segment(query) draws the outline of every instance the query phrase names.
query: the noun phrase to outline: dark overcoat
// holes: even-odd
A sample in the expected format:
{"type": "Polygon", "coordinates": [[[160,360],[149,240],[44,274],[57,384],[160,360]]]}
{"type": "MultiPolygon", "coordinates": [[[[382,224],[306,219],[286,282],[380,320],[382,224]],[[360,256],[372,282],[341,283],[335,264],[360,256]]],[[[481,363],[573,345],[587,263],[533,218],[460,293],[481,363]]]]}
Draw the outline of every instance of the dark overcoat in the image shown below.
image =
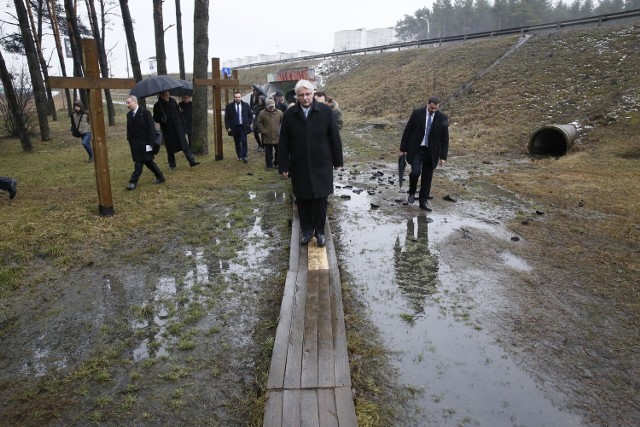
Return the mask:
{"type": "Polygon", "coordinates": [[[135,114],[132,118],[131,112],[127,113],[127,139],[130,146],[132,158],[134,162],[143,162],[155,159],[152,151],[146,151],[146,146],[149,145],[153,148],[156,132],[154,121],[150,112],[143,107],[139,107],[135,114]]]}
{"type": "MultiPolygon", "coordinates": [[[[407,162],[411,165],[417,153],[420,145],[424,137],[426,127],[427,109],[424,107],[413,110],[409,120],[406,125],[402,136],[400,148],[400,152],[407,152],[407,162]]],[[[428,141],[431,157],[431,168],[436,169],[439,159],[447,160],[449,140],[449,121],[447,116],[440,111],[435,111],[430,129],[428,141]]]]}
{"type": "Polygon", "coordinates": [[[290,177],[294,194],[299,200],[307,200],[317,198],[324,198],[333,193],[333,168],[343,166],[342,142],[332,110],[326,105],[313,100],[307,119],[299,103],[284,112],[280,132],[278,147],[278,167],[280,173],[288,172],[290,177]]]}
{"type": "Polygon", "coordinates": [[[168,102],[160,99],[155,103],[153,111],[153,120],[160,124],[165,147],[168,152],[174,153],[183,151],[184,147],[188,147],[185,135],[185,125],[184,118],[178,107],[177,103],[174,99],[170,97],[168,102]]]}

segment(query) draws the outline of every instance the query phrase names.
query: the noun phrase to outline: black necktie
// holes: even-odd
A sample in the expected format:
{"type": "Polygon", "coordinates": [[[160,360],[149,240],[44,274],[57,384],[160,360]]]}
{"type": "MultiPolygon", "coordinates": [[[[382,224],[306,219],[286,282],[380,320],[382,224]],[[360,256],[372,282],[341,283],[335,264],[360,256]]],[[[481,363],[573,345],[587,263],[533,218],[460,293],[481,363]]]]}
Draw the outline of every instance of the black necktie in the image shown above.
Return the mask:
{"type": "Polygon", "coordinates": [[[432,113],[429,113],[427,123],[425,135],[425,144],[428,148],[428,139],[429,135],[430,127],[432,123],[432,113]]]}

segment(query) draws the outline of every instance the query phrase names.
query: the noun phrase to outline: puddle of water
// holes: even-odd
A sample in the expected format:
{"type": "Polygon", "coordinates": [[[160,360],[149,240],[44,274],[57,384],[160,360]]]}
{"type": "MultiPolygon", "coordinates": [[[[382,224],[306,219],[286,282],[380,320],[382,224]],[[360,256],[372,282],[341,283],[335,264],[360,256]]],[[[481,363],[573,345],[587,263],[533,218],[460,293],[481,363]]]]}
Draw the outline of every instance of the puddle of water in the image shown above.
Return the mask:
{"type": "Polygon", "coordinates": [[[340,183],[332,202],[340,220],[333,226],[342,251],[338,256],[370,308],[371,319],[381,331],[389,348],[398,352],[395,363],[401,374],[400,382],[423,391],[417,401],[426,414],[420,425],[543,426],[566,426],[581,425],[580,418],[557,408],[531,378],[516,362],[477,322],[474,315],[476,310],[491,311],[500,303],[500,283],[510,279],[503,266],[522,271],[531,269],[526,261],[506,252],[500,253],[497,261],[471,265],[464,271],[455,271],[441,252],[452,232],[474,233],[483,232],[508,241],[512,234],[493,221],[453,214],[432,213],[427,216],[414,206],[397,206],[397,216],[371,209],[372,198],[367,192],[355,193],[340,183]],[[350,195],[351,199],[341,199],[340,195],[350,195]]]}

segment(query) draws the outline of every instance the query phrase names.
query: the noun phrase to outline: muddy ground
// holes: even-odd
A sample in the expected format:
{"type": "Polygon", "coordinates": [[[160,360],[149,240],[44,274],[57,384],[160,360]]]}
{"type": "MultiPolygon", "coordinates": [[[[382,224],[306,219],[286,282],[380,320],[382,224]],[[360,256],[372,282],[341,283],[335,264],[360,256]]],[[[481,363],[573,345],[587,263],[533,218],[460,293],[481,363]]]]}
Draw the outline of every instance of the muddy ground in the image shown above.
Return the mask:
{"type": "MultiPolygon", "coordinates": [[[[358,375],[375,383],[366,399],[377,404],[395,425],[558,425],[640,425],[638,350],[618,352],[615,344],[638,332],[624,327],[623,314],[611,310],[605,295],[594,294],[581,286],[593,266],[560,264],[546,258],[514,229],[514,218],[529,217],[529,226],[542,226],[553,210],[536,213],[536,201],[526,200],[484,182],[483,177],[496,171],[527,167],[527,157],[451,157],[447,166],[438,170],[433,187],[432,214],[403,203],[405,195],[398,185],[393,154],[371,162],[350,162],[348,153],[345,168],[336,174],[337,193],[331,200],[331,220],[338,247],[347,304],[347,325],[353,338],[355,323],[366,324],[374,339],[387,346],[385,365],[358,375]],[[455,359],[462,353],[478,355],[477,359],[455,359]],[[439,341],[438,333],[455,338],[455,342],[439,341]],[[388,393],[398,388],[411,393],[388,393]]],[[[55,267],[42,262],[32,268],[47,280],[2,302],[0,366],[0,425],[260,425],[264,382],[287,265],[289,196],[286,184],[274,176],[271,190],[243,195],[254,212],[240,231],[244,247],[229,254],[221,240],[198,247],[185,247],[175,235],[159,241],[140,236],[123,244],[92,265],[81,265],[63,277],[53,273],[55,267]],[[148,252],[151,245],[162,249],[148,252]]],[[[217,223],[232,228],[234,215],[221,206],[200,206],[202,214],[223,220],[217,223]]],[[[351,345],[353,364],[361,370],[369,356],[351,345]]]]}

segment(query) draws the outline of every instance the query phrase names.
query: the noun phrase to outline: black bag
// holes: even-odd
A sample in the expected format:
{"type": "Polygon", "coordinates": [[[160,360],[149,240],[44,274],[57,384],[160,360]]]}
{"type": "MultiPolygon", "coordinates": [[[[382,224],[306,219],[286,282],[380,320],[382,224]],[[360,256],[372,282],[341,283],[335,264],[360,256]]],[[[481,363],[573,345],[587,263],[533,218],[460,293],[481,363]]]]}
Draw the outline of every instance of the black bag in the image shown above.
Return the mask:
{"type": "Polygon", "coordinates": [[[159,153],[160,147],[162,144],[163,139],[161,131],[156,129],[156,132],[154,142],[152,147],[153,151],[152,149],[154,155],[159,153]]]}
{"type": "MultiPolygon", "coordinates": [[[[83,136],[79,131],[75,123],[74,124],[73,115],[71,118],[71,126],[70,131],[73,136],[79,138],[83,136]]],[[[83,112],[80,116],[79,121],[80,122],[84,114],[83,112]]]]}

